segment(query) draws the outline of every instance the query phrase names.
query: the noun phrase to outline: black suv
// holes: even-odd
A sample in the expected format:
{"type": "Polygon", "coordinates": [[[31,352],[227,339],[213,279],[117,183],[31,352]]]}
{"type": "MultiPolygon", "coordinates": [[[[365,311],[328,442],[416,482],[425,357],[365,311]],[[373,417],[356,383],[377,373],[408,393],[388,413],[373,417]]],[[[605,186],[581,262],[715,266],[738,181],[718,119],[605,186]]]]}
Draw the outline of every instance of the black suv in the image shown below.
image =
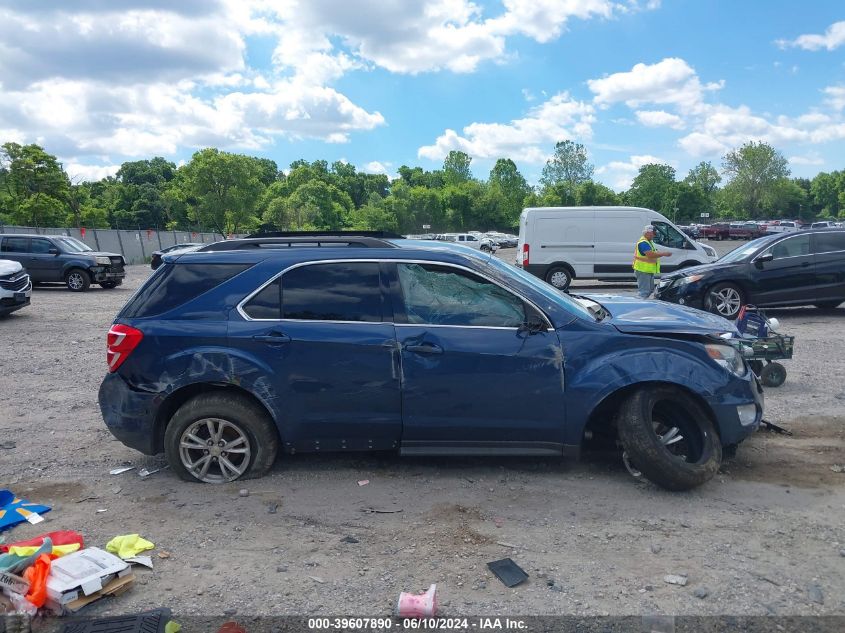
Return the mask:
{"type": "Polygon", "coordinates": [[[44,235],[6,234],[0,236],[0,258],[19,262],[25,267],[33,283],[46,282],[64,282],[71,291],[86,291],[92,282],[97,283],[103,288],[110,289],[121,284],[125,276],[125,260],[120,254],[95,251],[82,242],[70,236],[44,235]]]}
{"type": "Polygon", "coordinates": [[[791,233],[778,233],[753,240],[713,263],[687,268],[661,276],[656,292],[657,299],[708,310],[727,318],[734,319],[743,304],[768,307],[812,305],[828,309],[835,308],[845,300],[845,229],[818,229],[791,233]]]}

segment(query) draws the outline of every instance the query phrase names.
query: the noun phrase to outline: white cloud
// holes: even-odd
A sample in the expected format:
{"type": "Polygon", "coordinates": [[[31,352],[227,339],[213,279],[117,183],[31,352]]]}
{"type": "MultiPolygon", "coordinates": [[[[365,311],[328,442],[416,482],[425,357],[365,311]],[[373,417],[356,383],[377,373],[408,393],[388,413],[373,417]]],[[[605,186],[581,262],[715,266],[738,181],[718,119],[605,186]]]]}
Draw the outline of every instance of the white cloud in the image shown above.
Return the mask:
{"type": "Polygon", "coordinates": [[[832,108],[836,110],[841,110],[845,109],[845,86],[829,86],[824,88],[823,92],[827,97],[824,102],[832,108]]]}
{"type": "Polygon", "coordinates": [[[613,161],[596,169],[595,173],[600,176],[610,187],[616,191],[623,191],[629,189],[633,180],[636,176],[642,166],[649,164],[669,164],[675,166],[671,161],[667,161],[652,155],[633,155],[626,161],[613,161]]]}
{"type": "Polygon", "coordinates": [[[594,102],[601,106],[608,106],[622,101],[634,109],[644,103],[667,104],[674,104],[681,107],[690,108],[698,106],[702,101],[704,92],[722,88],[721,82],[702,85],[695,71],[685,60],[678,58],[667,58],[655,64],[638,63],[630,71],[615,73],[600,79],[587,80],[587,84],[595,95],[594,102]]]}
{"type": "Polygon", "coordinates": [[[824,159],[823,159],[817,155],[803,156],[797,155],[795,156],[790,156],[788,159],[789,163],[793,165],[800,165],[817,166],[824,165],[825,163],[824,159]]]}
{"type": "Polygon", "coordinates": [[[120,168],[120,165],[97,165],[83,164],[71,161],[62,164],[72,183],[85,182],[94,182],[110,176],[114,176],[120,168]]]}
{"type": "Polygon", "coordinates": [[[679,116],[661,110],[659,111],[637,111],[635,114],[639,122],[647,127],[670,127],[674,129],[683,129],[685,126],[683,119],[679,116]]]}
{"type": "Polygon", "coordinates": [[[813,51],[824,49],[831,51],[845,44],[845,21],[839,21],[830,25],[826,30],[824,34],[803,34],[793,40],[777,40],[777,44],[782,48],[795,47],[813,51]]]}
{"type": "Polygon", "coordinates": [[[590,104],[574,100],[564,92],[531,109],[526,117],[513,120],[507,124],[495,123],[472,123],[463,128],[463,136],[448,128],[432,145],[419,147],[418,156],[434,160],[441,160],[452,150],[460,150],[477,159],[497,159],[503,157],[539,164],[546,161],[555,142],[565,139],[588,140],[592,134],[592,125],[595,120],[594,107],[590,104]]]}
{"type": "Polygon", "coordinates": [[[359,170],[365,173],[376,174],[388,174],[388,168],[392,165],[389,162],[383,163],[379,161],[370,161],[359,170]]]}

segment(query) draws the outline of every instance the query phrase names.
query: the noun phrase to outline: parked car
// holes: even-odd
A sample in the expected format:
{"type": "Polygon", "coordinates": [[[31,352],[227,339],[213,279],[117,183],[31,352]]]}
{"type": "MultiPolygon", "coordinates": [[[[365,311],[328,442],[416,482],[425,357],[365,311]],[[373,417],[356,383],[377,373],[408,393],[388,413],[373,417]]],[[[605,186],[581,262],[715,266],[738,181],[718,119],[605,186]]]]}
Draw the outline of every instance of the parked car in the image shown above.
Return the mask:
{"type": "Polygon", "coordinates": [[[123,443],[146,454],[165,453],[173,471],[186,480],[219,483],[266,473],[279,452],[387,450],[406,455],[488,455],[577,456],[586,442],[620,442],[629,462],[652,481],[668,489],[684,490],[708,481],[719,469],[723,445],[734,446],[758,428],[763,412],[763,390],[728,336],[737,334],[732,324],[721,318],[685,307],[621,297],[570,298],[528,273],[496,258],[461,246],[388,239],[335,237],[321,240],[319,247],[288,248],[292,238],[240,239],[165,261],[120,311],[108,333],[107,372],[99,390],[99,403],[107,427],[123,443]]]}
{"type": "Polygon", "coordinates": [[[438,240],[457,243],[474,249],[489,252],[494,252],[499,249],[498,244],[494,244],[492,240],[469,233],[447,233],[437,238],[438,240]]]}
{"type": "Polygon", "coordinates": [[[153,270],[157,269],[162,264],[162,255],[164,254],[180,252],[187,249],[195,250],[203,245],[202,243],[180,243],[155,251],[152,253],[150,265],[153,270]]]}
{"type": "Polygon", "coordinates": [[[701,237],[706,239],[719,240],[724,240],[729,239],[730,229],[730,225],[727,223],[715,223],[701,228],[701,237]]]}
{"type": "Polygon", "coordinates": [[[729,319],[735,318],[743,304],[752,304],[759,307],[814,305],[821,308],[834,308],[845,301],[845,229],[820,229],[794,233],[767,235],[729,253],[713,264],[696,267],[661,277],[656,290],[656,297],[661,300],[708,310],[729,319]]]}
{"type": "Polygon", "coordinates": [[[55,235],[38,235],[4,234],[0,236],[0,258],[17,261],[25,267],[33,283],[54,282],[62,282],[72,291],[86,291],[92,282],[97,283],[103,288],[110,289],[121,284],[125,276],[125,260],[120,254],[95,251],[85,243],[72,237],[55,235]]]}
{"type": "Polygon", "coordinates": [[[772,233],[783,233],[796,232],[800,230],[800,225],[793,221],[779,221],[778,223],[767,226],[766,230],[767,234],[772,233]]]}
{"type": "Polygon", "coordinates": [[[831,221],[819,221],[811,224],[809,228],[813,229],[822,228],[838,228],[839,224],[835,222],[831,221]]]}
{"type": "Polygon", "coordinates": [[[692,239],[696,240],[700,238],[700,230],[698,226],[694,226],[690,225],[686,226],[679,225],[678,228],[686,235],[692,239]]]}
{"type": "Polygon", "coordinates": [[[0,259],[0,316],[4,316],[22,308],[30,305],[32,288],[30,277],[19,262],[4,259],[0,259]]]}
{"type": "Polygon", "coordinates": [[[735,240],[752,240],[763,235],[764,231],[754,222],[747,222],[743,223],[739,223],[731,224],[729,230],[729,238],[735,240]]]}
{"type": "Polygon", "coordinates": [[[656,232],[654,241],[673,255],[661,260],[661,270],[668,271],[717,260],[714,248],[691,240],[666,218],[655,211],[636,207],[554,207],[525,209],[520,216],[520,230],[516,264],[562,291],[566,290],[573,279],[634,280],[635,276],[632,266],[635,245],[647,224],[654,225],[656,232]]]}

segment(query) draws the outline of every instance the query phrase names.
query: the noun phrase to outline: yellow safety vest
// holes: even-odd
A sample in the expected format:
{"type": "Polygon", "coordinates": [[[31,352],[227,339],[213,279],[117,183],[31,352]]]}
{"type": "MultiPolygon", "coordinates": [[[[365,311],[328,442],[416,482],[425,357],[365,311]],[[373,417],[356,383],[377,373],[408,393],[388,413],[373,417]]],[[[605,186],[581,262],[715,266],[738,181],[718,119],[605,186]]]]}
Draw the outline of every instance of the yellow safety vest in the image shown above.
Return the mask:
{"type": "Polygon", "coordinates": [[[660,268],[659,259],[652,260],[640,255],[639,246],[642,242],[648,244],[652,250],[656,250],[655,246],[651,241],[647,240],[643,236],[635,245],[633,268],[636,271],[652,274],[660,274],[660,268]]]}

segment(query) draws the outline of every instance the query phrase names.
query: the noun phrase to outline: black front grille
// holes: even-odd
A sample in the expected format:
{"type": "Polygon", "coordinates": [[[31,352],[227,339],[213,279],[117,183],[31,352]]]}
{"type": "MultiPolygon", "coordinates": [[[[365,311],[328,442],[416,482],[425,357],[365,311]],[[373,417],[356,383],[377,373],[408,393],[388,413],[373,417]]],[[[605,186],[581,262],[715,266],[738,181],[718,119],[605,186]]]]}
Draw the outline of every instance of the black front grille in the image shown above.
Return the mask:
{"type": "Polygon", "coordinates": [[[111,268],[113,272],[123,272],[124,268],[124,261],[122,257],[110,257],[111,263],[111,268]]]}
{"type": "Polygon", "coordinates": [[[27,274],[22,274],[22,275],[4,279],[0,279],[0,287],[6,290],[13,291],[20,291],[27,287],[29,282],[29,278],[27,274]]]}

